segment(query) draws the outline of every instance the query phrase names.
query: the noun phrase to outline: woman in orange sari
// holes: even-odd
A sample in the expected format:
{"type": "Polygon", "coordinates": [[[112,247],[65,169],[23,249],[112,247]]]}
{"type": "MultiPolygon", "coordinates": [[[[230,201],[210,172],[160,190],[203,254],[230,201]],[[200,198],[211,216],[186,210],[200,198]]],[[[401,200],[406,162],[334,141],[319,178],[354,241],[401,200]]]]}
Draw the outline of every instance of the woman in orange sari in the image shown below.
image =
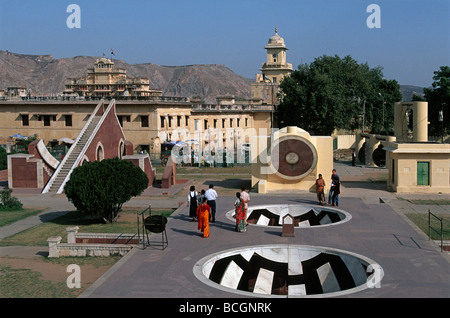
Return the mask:
{"type": "Polygon", "coordinates": [[[209,221],[211,218],[211,211],[209,205],[205,202],[207,202],[206,197],[204,197],[201,204],[197,207],[198,227],[199,231],[200,229],[203,234],[204,239],[205,238],[209,237],[209,221]]]}

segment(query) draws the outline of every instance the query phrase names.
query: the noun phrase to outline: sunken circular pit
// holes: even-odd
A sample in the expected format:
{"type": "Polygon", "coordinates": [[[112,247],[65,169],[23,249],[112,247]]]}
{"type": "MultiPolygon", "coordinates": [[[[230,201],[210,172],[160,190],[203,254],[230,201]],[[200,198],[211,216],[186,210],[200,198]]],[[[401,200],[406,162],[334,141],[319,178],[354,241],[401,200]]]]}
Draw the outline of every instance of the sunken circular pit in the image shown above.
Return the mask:
{"type": "MultiPolygon", "coordinates": [[[[268,205],[250,206],[247,213],[247,221],[250,225],[263,226],[282,226],[283,217],[288,214],[293,217],[294,227],[310,227],[327,226],[341,224],[350,220],[352,215],[347,212],[339,209],[323,206],[307,205],[297,204],[281,204],[277,205],[268,205]]],[[[234,209],[225,213],[228,219],[233,220],[234,209]]]]}
{"type": "Polygon", "coordinates": [[[263,245],[244,247],[228,250],[207,256],[196,263],[193,270],[196,277],[204,283],[220,290],[241,295],[259,297],[332,297],[355,293],[374,286],[374,282],[378,284],[383,276],[383,269],[372,260],[361,255],[341,250],[330,248],[289,244],[278,244],[274,245],[263,245]]]}

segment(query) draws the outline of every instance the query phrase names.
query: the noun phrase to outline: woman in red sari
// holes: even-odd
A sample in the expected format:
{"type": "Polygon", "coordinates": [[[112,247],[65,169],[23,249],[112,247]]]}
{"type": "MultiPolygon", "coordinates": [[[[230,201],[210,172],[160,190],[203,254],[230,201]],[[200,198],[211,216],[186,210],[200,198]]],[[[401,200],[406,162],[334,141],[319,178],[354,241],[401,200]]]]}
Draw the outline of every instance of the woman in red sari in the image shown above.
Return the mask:
{"type": "Polygon", "coordinates": [[[204,197],[201,204],[197,207],[198,228],[203,233],[203,237],[205,238],[209,237],[209,221],[211,218],[211,211],[209,205],[205,202],[207,202],[206,197],[204,197]]]}
{"type": "Polygon", "coordinates": [[[237,192],[236,195],[237,198],[234,205],[235,205],[235,212],[234,216],[236,219],[236,231],[241,232],[245,232],[246,230],[246,214],[244,206],[244,202],[242,201],[240,192],[237,192]]]}

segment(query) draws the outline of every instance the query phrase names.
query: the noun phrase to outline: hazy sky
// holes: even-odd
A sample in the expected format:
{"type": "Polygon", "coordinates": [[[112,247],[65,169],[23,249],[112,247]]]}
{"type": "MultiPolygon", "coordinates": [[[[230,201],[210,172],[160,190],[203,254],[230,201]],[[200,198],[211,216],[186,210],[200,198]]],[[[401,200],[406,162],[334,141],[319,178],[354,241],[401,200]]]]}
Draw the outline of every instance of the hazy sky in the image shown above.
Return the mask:
{"type": "Polygon", "coordinates": [[[283,37],[288,48],[287,59],[296,69],[299,64],[312,62],[315,58],[324,55],[350,55],[360,63],[368,63],[370,67],[382,66],[385,77],[406,85],[431,86],[433,74],[442,65],[450,65],[450,0],[444,0],[270,0],[129,0],[125,1],[87,0],[0,0],[0,49],[23,54],[50,54],[57,58],[70,57],[82,55],[110,57],[110,48],[114,50],[116,58],[131,63],[152,63],[164,65],[223,64],[242,76],[253,79],[266,58],[264,47],[278,26],[278,35],[283,37]],[[371,4],[378,4],[380,28],[368,28],[367,18],[377,12],[365,10],[371,4]],[[80,7],[79,19],[72,19],[75,10],[66,10],[71,3],[80,7]],[[70,17],[71,22],[80,22],[80,28],[69,28],[66,21],[70,17]]]}

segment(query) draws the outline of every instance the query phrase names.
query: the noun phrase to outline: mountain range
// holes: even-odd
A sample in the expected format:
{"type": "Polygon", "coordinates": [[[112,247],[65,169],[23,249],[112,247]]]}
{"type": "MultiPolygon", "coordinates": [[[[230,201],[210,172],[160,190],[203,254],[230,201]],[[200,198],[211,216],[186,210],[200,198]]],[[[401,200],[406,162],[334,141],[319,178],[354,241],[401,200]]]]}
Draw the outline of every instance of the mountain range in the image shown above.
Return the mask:
{"type": "MultiPolygon", "coordinates": [[[[149,79],[151,89],[161,89],[164,96],[187,97],[200,97],[207,103],[215,103],[216,97],[222,95],[233,95],[239,98],[250,98],[250,85],[254,80],[246,78],[235,73],[224,65],[211,64],[176,66],[163,66],[151,63],[131,64],[114,58],[115,67],[127,70],[127,77],[145,77],[149,79]]],[[[35,55],[19,54],[0,50],[0,90],[9,87],[25,87],[30,89],[34,95],[48,95],[61,93],[64,89],[64,83],[67,78],[81,78],[87,76],[87,70],[93,67],[97,57],[87,56],[80,56],[56,59],[51,55],[35,55]]],[[[410,101],[414,93],[423,96],[423,88],[409,85],[401,85],[401,91],[404,101],[410,101]]]]}

